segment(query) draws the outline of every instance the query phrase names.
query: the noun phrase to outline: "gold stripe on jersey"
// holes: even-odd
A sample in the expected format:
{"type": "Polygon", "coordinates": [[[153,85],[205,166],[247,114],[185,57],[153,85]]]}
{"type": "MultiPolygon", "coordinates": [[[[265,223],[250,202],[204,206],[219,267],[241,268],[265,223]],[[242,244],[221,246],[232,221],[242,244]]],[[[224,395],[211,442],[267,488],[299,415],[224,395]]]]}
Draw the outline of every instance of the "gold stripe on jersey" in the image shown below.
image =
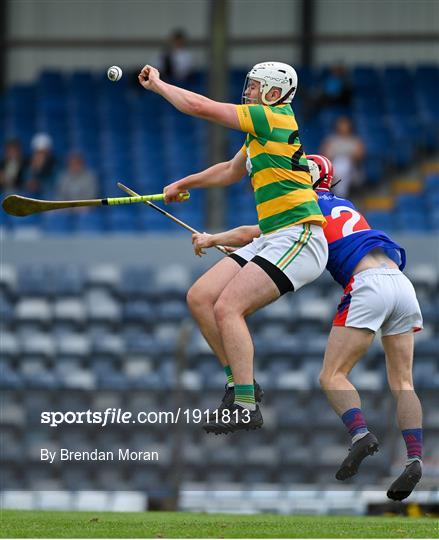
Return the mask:
{"type": "MultiPolygon", "coordinates": [[[[309,190],[305,189],[295,190],[287,194],[257,205],[257,212],[260,220],[273,216],[275,214],[291,209],[303,203],[310,202],[310,197],[309,190]]],[[[311,200],[317,201],[317,196],[314,192],[311,200]]]]}
{"type": "MultiPolygon", "coordinates": [[[[276,182],[284,180],[290,180],[291,176],[284,169],[278,168],[272,168],[268,169],[264,169],[254,174],[252,178],[252,185],[255,191],[260,188],[270,184],[276,182]],[[273,171],[276,175],[277,179],[273,178],[273,171]]],[[[298,170],[293,181],[303,184],[303,188],[309,187],[310,183],[308,173],[298,170]]]]}
{"type": "Polygon", "coordinates": [[[275,114],[271,111],[271,115],[267,113],[267,118],[271,128],[276,128],[289,130],[289,131],[298,129],[297,121],[296,121],[294,116],[275,114]]]}
{"type": "Polygon", "coordinates": [[[251,116],[249,110],[247,106],[237,106],[236,108],[240,125],[242,131],[246,133],[250,133],[257,137],[251,116]]]}
{"type": "MultiPolygon", "coordinates": [[[[281,143],[276,141],[268,141],[261,144],[258,139],[254,138],[249,142],[248,146],[250,150],[252,158],[257,157],[259,154],[264,153],[276,155],[285,155],[285,143],[281,143]]],[[[287,157],[291,158],[291,156],[288,152],[287,157]]],[[[296,145],[296,151],[299,145],[296,145]]],[[[246,145],[243,146],[246,147],[246,145]]]]}

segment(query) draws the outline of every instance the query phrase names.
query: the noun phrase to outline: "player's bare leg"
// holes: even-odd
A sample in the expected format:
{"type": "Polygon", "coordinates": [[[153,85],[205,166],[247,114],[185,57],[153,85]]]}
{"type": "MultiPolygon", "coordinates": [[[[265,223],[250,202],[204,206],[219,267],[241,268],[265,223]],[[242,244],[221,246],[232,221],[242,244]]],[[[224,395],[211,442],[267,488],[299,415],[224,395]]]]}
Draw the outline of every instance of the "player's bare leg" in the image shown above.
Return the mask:
{"type": "Polygon", "coordinates": [[[387,375],[390,388],[397,403],[397,413],[398,423],[407,446],[407,461],[405,470],[389,489],[387,493],[388,497],[394,500],[402,500],[409,496],[414,488],[421,478],[422,474],[422,407],[414,388],[412,373],[414,342],[413,331],[407,333],[383,337],[382,341],[386,356],[387,375]]]}
{"type": "Polygon", "coordinates": [[[330,333],[326,347],[323,365],[320,375],[320,383],[332,407],[337,414],[341,415],[348,409],[361,407],[361,402],[360,397],[356,389],[348,379],[349,373],[367,351],[374,338],[374,333],[369,330],[338,326],[333,326],[330,333]]]}
{"type": "Polygon", "coordinates": [[[398,423],[401,430],[422,426],[422,411],[421,404],[414,388],[412,372],[414,345],[414,337],[412,332],[396,335],[383,337],[382,342],[386,355],[386,362],[388,382],[393,395],[397,403],[397,413],[398,423]]]}
{"type": "Polygon", "coordinates": [[[349,373],[366,352],[374,339],[374,333],[366,329],[360,329],[349,327],[333,326],[327,344],[323,366],[320,376],[320,383],[333,409],[341,418],[352,438],[352,447],[348,456],[343,462],[336,475],[337,479],[344,480],[356,474],[363,459],[377,451],[378,445],[376,438],[368,429],[361,410],[361,401],[357,390],[348,379],[349,373]]]}
{"type": "Polygon", "coordinates": [[[211,421],[204,426],[205,431],[217,434],[232,432],[241,429],[255,429],[262,426],[263,420],[259,408],[255,403],[255,397],[253,382],[253,358],[254,352],[253,343],[245,320],[246,316],[277,299],[280,295],[279,290],[270,277],[256,264],[249,262],[231,281],[224,289],[214,307],[215,315],[226,355],[232,368],[235,385],[235,403],[229,408],[227,417],[222,416],[211,421]]]}
{"type": "Polygon", "coordinates": [[[253,343],[245,319],[248,315],[274,301],[280,296],[278,288],[269,276],[256,264],[249,262],[225,287],[214,307],[215,316],[221,336],[226,356],[230,361],[236,385],[248,385],[253,383],[253,360],[254,352],[253,343]]]}
{"type": "Polygon", "coordinates": [[[218,358],[223,367],[229,365],[214,314],[214,306],[221,293],[227,285],[242,268],[236,261],[229,257],[225,257],[204,274],[192,285],[187,294],[187,302],[191,312],[199,327],[201,332],[214,353],[218,358]]]}
{"type": "MultiPolygon", "coordinates": [[[[199,327],[201,332],[212,350],[227,373],[229,364],[224,349],[214,313],[214,305],[226,285],[237,273],[241,271],[241,266],[233,259],[226,257],[220,261],[199,278],[188,291],[187,300],[190,310],[199,327]]],[[[224,394],[219,409],[226,408],[232,405],[235,397],[234,384],[228,379],[224,394]]],[[[261,402],[264,393],[259,384],[255,380],[255,400],[261,402]]]]}

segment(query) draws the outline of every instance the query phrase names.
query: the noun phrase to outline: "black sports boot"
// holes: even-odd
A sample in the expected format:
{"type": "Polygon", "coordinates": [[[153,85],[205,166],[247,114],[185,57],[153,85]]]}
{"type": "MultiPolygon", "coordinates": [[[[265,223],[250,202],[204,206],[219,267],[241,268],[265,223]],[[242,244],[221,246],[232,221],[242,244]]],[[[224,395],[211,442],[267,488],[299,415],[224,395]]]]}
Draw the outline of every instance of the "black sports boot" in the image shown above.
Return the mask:
{"type": "Polygon", "coordinates": [[[361,463],[368,455],[372,455],[378,451],[378,441],[374,434],[369,433],[353,444],[353,446],[349,449],[349,453],[338,470],[335,476],[337,480],[345,480],[355,475],[356,474],[361,463]]]}
{"type": "Polygon", "coordinates": [[[422,464],[416,460],[406,466],[405,470],[403,472],[392,484],[387,492],[387,497],[395,501],[400,501],[408,497],[411,493],[416,485],[420,480],[422,476],[422,464]]]}
{"type": "Polygon", "coordinates": [[[202,426],[206,433],[225,434],[234,432],[240,430],[254,430],[262,427],[263,423],[263,419],[258,405],[254,411],[245,408],[237,404],[234,403],[227,408],[219,409],[211,413],[209,421],[202,426]]]}
{"type": "MultiPolygon", "coordinates": [[[[229,387],[226,383],[225,389],[225,393],[222,399],[222,401],[218,409],[229,408],[234,402],[235,395],[234,391],[234,387],[229,387]]],[[[264,392],[261,386],[254,380],[254,386],[255,400],[257,403],[261,402],[264,395],[264,392]]]]}

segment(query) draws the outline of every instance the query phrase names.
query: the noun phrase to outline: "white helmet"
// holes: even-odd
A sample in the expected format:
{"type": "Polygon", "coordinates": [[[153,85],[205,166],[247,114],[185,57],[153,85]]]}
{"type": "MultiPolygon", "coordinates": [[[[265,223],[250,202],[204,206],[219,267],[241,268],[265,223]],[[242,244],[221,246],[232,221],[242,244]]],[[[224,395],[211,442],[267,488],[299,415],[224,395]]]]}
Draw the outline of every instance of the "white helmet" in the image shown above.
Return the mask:
{"type": "Polygon", "coordinates": [[[242,100],[243,103],[248,103],[245,93],[249,80],[255,80],[260,82],[261,101],[266,105],[275,105],[281,103],[290,103],[294,97],[297,87],[298,79],[297,74],[293,67],[287,64],[279,62],[264,62],[255,65],[248,73],[244,85],[242,100]],[[274,87],[281,89],[281,96],[279,100],[275,102],[267,101],[266,94],[274,87]]]}

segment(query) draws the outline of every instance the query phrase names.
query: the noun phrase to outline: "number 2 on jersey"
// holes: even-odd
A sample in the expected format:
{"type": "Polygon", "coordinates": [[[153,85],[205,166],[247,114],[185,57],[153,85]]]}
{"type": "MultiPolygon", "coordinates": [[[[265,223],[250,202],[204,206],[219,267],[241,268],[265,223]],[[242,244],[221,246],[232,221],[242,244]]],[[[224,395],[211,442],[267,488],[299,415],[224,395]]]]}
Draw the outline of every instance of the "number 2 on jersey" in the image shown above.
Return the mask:
{"type": "Polygon", "coordinates": [[[351,207],[340,205],[332,208],[331,213],[331,218],[332,218],[328,224],[331,228],[331,239],[327,241],[333,241],[342,237],[346,237],[357,232],[371,229],[364,217],[357,211],[351,207]],[[338,218],[345,217],[341,214],[348,214],[350,217],[344,222],[338,218]],[[354,230],[355,226],[357,230],[354,230]]]}

